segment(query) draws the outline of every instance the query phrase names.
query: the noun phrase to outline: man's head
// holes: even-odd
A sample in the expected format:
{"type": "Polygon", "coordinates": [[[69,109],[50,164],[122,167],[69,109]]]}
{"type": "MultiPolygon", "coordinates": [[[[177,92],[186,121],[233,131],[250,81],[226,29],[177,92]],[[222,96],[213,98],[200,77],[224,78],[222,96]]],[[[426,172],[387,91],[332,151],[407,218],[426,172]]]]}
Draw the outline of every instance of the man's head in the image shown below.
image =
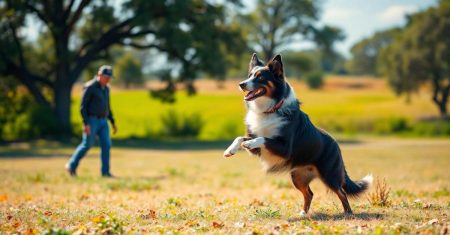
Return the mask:
{"type": "Polygon", "coordinates": [[[112,67],[108,65],[104,65],[100,67],[97,74],[97,79],[102,86],[106,86],[109,82],[113,76],[113,74],[112,67]]]}

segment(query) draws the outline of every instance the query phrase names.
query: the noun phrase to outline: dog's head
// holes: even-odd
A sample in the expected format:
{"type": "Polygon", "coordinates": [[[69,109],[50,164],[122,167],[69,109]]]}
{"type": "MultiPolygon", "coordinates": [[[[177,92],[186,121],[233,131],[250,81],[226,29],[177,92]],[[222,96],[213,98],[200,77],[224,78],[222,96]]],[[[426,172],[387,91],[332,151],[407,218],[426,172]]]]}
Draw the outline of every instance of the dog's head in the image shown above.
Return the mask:
{"type": "Polygon", "coordinates": [[[253,55],[250,61],[249,68],[248,78],[240,83],[239,86],[241,90],[248,92],[243,99],[249,103],[254,103],[262,109],[272,106],[284,98],[285,98],[288,92],[283,70],[283,63],[280,55],[276,55],[272,60],[265,65],[259,60],[256,54],[253,55]]]}

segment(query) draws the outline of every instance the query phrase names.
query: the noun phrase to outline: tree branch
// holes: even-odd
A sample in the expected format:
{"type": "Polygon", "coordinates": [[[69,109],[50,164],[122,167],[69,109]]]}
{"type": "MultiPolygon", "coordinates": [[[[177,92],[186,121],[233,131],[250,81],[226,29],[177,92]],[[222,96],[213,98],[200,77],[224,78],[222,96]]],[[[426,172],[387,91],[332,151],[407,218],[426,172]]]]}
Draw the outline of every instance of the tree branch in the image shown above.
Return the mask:
{"type": "Polygon", "coordinates": [[[75,1],[76,0],[70,0],[69,4],[67,6],[64,10],[64,17],[62,18],[67,19],[72,9],[73,5],[75,1]]]}
{"type": "Polygon", "coordinates": [[[154,44],[150,44],[144,45],[132,42],[130,43],[121,42],[119,43],[125,46],[130,46],[137,49],[145,49],[156,48],[160,50],[162,50],[162,48],[158,45],[154,44]]]}
{"type": "MultiPolygon", "coordinates": [[[[65,29],[66,33],[72,31],[73,28],[76,23],[80,18],[85,7],[91,3],[91,0],[82,0],[78,7],[68,22],[66,30],[65,29]]],[[[70,9],[69,9],[66,10],[68,16],[70,9]]]]}
{"type": "Polygon", "coordinates": [[[49,23],[49,21],[47,17],[39,10],[34,6],[32,5],[27,1],[26,5],[27,9],[28,9],[32,12],[36,13],[36,14],[40,20],[41,19],[47,26],[49,23]]]}

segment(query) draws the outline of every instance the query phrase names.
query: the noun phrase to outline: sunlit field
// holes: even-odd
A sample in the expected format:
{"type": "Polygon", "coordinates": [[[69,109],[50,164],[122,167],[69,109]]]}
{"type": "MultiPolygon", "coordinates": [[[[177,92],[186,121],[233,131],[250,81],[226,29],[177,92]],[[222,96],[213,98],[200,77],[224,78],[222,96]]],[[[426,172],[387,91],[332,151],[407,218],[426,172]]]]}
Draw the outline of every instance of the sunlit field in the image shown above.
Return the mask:
{"type": "MultiPolygon", "coordinates": [[[[313,122],[319,126],[333,132],[348,135],[357,135],[362,133],[366,135],[377,135],[392,134],[398,127],[406,129],[416,127],[416,122],[419,120],[438,116],[438,110],[431,101],[431,96],[426,88],[411,97],[408,104],[405,97],[397,97],[382,79],[327,77],[325,87],[320,90],[311,90],[303,83],[293,79],[289,80],[302,104],[302,108],[310,117],[313,122]],[[404,122],[411,127],[402,127],[404,122]]],[[[232,138],[241,133],[244,128],[243,120],[245,113],[245,107],[243,101],[243,93],[239,91],[238,86],[239,80],[231,80],[224,83],[223,88],[219,88],[216,82],[209,80],[201,80],[196,83],[199,95],[189,96],[182,92],[177,94],[177,102],[173,104],[162,103],[151,97],[147,89],[123,90],[119,88],[113,88],[112,95],[112,106],[119,129],[119,133],[114,138],[141,137],[157,137],[161,129],[161,116],[172,110],[183,115],[199,114],[204,124],[199,136],[200,140],[224,140],[232,138]]],[[[80,127],[79,100],[81,90],[79,86],[74,92],[74,101],[72,107],[72,119],[76,127],[80,127]]]]}
{"type": "Polygon", "coordinates": [[[314,197],[310,214],[304,218],[299,215],[303,202],[302,196],[292,185],[287,174],[267,175],[261,169],[258,159],[241,152],[229,159],[222,157],[222,149],[197,151],[114,148],[112,154],[112,172],[118,177],[111,179],[100,178],[98,152],[96,147],[82,162],[78,172],[79,178],[70,178],[62,168],[73,148],[31,146],[26,144],[0,148],[0,234],[33,234],[51,231],[55,234],[74,233],[78,234],[97,233],[108,234],[131,233],[194,234],[303,234],[307,233],[318,234],[412,234],[416,233],[427,234],[445,233],[449,229],[450,197],[450,147],[450,140],[411,140],[379,139],[360,142],[342,144],[343,155],[349,175],[356,180],[370,173],[380,180],[384,179],[389,189],[389,204],[384,207],[370,205],[366,194],[359,199],[350,201],[354,212],[354,216],[345,216],[337,196],[327,191],[324,185],[317,180],[312,185],[314,197]]]}

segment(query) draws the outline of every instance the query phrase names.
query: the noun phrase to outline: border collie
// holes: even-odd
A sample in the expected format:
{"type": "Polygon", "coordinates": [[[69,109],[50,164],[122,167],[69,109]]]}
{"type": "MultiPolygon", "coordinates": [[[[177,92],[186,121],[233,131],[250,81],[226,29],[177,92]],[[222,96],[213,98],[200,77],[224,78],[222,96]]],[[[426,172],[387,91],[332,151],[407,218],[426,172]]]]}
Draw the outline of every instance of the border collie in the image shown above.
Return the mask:
{"type": "Polygon", "coordinates": [[[346,214],[351,214],[352,212],[347,196],[355,197],[367,190],[373,180],[371,174],[358,181],[352,181],[347,174],[338,144],[327,132],[314,126],[307,115],[300,108],[300,103],[296,97],[293,88],[289,85],[284,76],[282,57],[278,55],[265,65],[253,54],[249,66],[248,79],[238,84],[241,90],[247,92],[244,98],[247,108],[247,112],[245,120],[247,131],[245,136],[236,138],[232,144],[225,150],[224,156],[229,157],[235,154],[240,148],[244,148],[250,153],[259,157],[262,162],[266,172],[276,172],[289,171],[294,186],[304,195],[304,206],[301,214],[305,215],[309,210],[313,195],[309,185],[314,178],[319,177],[327,187],[337,194],[341,201],[346,214]]]}

